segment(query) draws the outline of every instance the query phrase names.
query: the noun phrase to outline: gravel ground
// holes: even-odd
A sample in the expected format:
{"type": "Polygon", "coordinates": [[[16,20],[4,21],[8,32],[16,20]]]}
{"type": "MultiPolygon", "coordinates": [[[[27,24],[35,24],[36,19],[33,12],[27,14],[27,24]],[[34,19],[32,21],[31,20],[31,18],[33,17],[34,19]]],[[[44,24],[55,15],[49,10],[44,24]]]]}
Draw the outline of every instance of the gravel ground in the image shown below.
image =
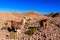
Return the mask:
{"type": "MultiPolygon", "coordinates": [[[[39,24],[38,23],[34,23],[32,24],[26,25],[24,29],[23,28],[23,32],[21,32],[21,35],[20,33],[18,38],[20,38],[15,40],[60,40],[60,28],[55,24],[51,23],[47,24],[49,25],[48,28],[44,29],[43,28],[39,30],[36,31],[33,35],[29,36],[23,33],[27,30],[26,28],[30,26],[39,26],[39,24]]],[[[16,39],[12,39],[6,38],[8,37],[6,36],[11,34],[6,30],[0,30],[0,40],[14,40],[16,39]]],[[[59,23],[58,21],[57,25],[59,23]]],[[[21,29],[21,31],[22,31],[22,30],[21,29]]]]}

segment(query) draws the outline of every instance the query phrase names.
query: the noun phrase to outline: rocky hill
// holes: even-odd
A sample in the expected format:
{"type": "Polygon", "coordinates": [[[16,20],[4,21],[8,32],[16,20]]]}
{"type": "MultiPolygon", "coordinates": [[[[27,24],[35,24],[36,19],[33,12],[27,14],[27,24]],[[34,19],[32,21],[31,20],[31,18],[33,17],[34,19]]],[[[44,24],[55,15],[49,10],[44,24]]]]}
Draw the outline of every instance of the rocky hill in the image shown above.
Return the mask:
{"type": "MultiPolygon", "coordinates": [[[[11,14],[7,13],[0,13],[0,18],[3,20],[7,19],[5,20],[10,19],[8,20],[12,19],[15,20],[13,19],[18,18],[20,21],[20,17],[21,19],[25,16],[28,16],[26,17],[30,18],[28,17],[35,18],[29,21],[28,19],[23,29],[20,29],[21,34],[20,32],[19,37],[19,39],[17,40],[60,40],[60,13],[58,12],[59,13],[55,13],[55,12],[47,15],[43,15],[36,12],[30,11],[28,12],[27,12],[23,14],[19,14],[18,12],[10,13],[11,14]],[[42,24],[42,20],[46,20],[44,19],[47,19],[48,25],[47,29],[46,27],[45,29],[43,24],[43,26],[41,26],[44,22],[42,24]],[[41,20],[39,20],[40,18],[41,20]],[[4,17],[4,18],[3,19],[3,17],[4,17]],[[37,18],[38,18],[38,19],[37,20],[37,18]],[[32,21],[32,22],[31,23],[31,21],[32,21]],[[36,30],[36,28],[37,28],[37,29],[36,30]],[[31,32],[31,30],[32,30],[32,31],[31,32]]],[[[10,33],[6,31],[8,30],[0,30],[0,36],[1,34],[0,39],[1,40],[5,40],[9,40],[9,38],[7,39],[6,36],[6,35],[10,33]],[[1,37],[4,36],[3,38],[1,37]],[[3,34],[2,35],[2,33],[3,33],[3,34]]]]}
{"type": "Polygon", "coordinates": [[[41,14],[40,14],[37,12],[31,11],[29,11],[22,14],[18,13],[11,13],[14,15],[18,17],[23,18],[25,16],[27,16],[29,18],[42,18],[40,19],[44,18],[42,19],[46,18],[44,19],[49,18],[45,16],[41,14]]]}
{"type": "Polygon", "coordinates": [[[23,14],[23,15],[28,17],[35,18],[48,18],[46,16],[42,16],[44,15],[37,13],[39,12],[30,11],[23,14]]]}
{"type": "MultiPolygon", "coordinates": [[[[44,29],[44,27],[42,26],[43,27],[39,26],[40,25],[38,21],[37,23],[30,24],[32,28],[32,26],[35,27],[36,26],[36,27],[42,27],[38,29],[35,34],[34,34],[31,36],[30,37],[27,37],[25,36],[25,40],[60,40],[60,13],[52,13],[48,15],[47,14],[48,18],[47,19],[48,19],[48,28],[44,29]],[[37,25],[38,25],[38,26],[37,25]],[[28,38],[28,39],[27,39],[28,38]],[[30,38],[30,39],[29,39],[30,38]]],[[[44,20],[44,19],[43,19],[44,20]]],[[[40,21],[41,21],[41,20],[40,21]]],[[[28,27],[29,27],[29,26],[28,27]]],[[[24,37],[23,37],[24,38],[24,37]]]]}

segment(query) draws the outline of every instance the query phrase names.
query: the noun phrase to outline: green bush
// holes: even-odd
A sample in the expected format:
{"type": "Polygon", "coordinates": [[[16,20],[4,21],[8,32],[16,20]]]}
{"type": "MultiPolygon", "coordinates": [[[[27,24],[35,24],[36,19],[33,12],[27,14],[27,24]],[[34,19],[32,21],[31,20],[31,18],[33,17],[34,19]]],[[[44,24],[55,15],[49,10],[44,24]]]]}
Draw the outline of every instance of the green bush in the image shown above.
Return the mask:
{"type": "Polygon", "coordinates": [[[4,26],[1,28],[6,30],[8,27],[6,26],[4,26]]]}
{"type": "Polygon", "coordinates": [[[38,29],[34,28],[29,28],[29,30],[25,33],[28,35],[33,35],[36,31],[38,29]]]}

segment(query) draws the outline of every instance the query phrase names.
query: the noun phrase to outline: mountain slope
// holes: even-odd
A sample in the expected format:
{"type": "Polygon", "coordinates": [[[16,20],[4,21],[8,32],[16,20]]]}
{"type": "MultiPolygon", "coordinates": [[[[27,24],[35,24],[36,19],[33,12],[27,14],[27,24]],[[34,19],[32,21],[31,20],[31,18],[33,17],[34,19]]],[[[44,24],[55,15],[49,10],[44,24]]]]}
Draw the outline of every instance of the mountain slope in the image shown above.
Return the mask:
{"type": "Polygon", "coordinates": [[[8,13],[0,12],[0,19],[3,20],[18,20],[19,18],[15,16],[10,13],[8,13]]]}
{"type": "Polygon", "coordinates": [[[38,13],[39,12],[30,11],[25,13],[22,15],[32,18],[44,19],[49,18],[43,15],[38,13]]]}

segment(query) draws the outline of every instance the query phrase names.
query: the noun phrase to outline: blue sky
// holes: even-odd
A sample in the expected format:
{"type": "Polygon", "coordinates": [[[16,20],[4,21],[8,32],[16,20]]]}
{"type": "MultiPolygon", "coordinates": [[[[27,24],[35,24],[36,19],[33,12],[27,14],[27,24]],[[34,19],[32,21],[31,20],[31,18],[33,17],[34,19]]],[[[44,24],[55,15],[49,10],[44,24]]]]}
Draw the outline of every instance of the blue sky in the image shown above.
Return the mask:
{"type": "Polygon", "coordinates": [[[0,12],[18,12],[23,13],[30,10],[36,11],[40,13],[44,14],[52,12],[60,12],[60,0],[0,0],[0,12]]]}

